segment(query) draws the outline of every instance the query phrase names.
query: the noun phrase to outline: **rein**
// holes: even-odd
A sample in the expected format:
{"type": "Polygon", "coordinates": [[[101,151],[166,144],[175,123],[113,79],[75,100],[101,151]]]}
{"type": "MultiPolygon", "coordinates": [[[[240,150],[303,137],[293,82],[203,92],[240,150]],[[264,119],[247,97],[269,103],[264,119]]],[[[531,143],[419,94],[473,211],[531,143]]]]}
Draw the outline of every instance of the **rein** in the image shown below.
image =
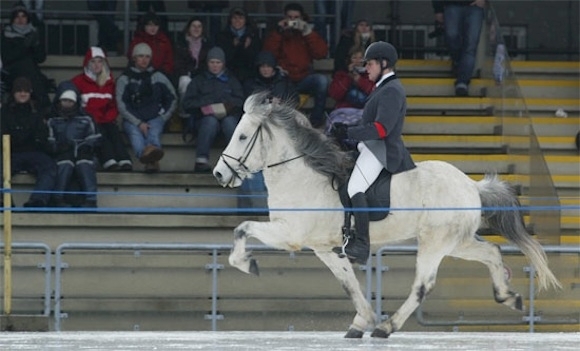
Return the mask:
{"type": "MultiPolygon", "coordinates": [[[[254,133],[251,138],[245,149],[243,154],[237,159],[227,154],[222,153],[221,157],[226,165],[235,176],[239,179],[241,178],[236,170],[227,162],[226,158],[236,161],[244,171],[249,172],[249,168],[245,164],[257,141],[259,136],[262,137],[262,125],[260,125],[254,133]]],[[[272,168],[292,161],[306,156],[305,154],[301,154],[292,158],[268,165],[267,164],[266,168],[272,168]]]]}

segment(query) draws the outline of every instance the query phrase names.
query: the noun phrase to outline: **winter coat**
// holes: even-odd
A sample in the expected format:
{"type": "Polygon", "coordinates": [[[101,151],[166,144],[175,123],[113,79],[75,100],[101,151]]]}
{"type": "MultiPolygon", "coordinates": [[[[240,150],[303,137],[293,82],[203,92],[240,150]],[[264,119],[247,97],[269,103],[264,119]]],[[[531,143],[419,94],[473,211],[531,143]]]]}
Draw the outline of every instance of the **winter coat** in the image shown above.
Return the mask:
{"type": "Polygon", "coordinates": [[[41,115],[35,108],[33,103],[17,103],[12,100],[3,105],[0,114],[2,119],[1,128],[2,135],[8,134],[10,137],[11,153],[21,152],[47,152],[47,146],[48,131],[41,115]]]}
{"type": "Polygon", "coordinates": [[[48,78],[42,72],[39,65],[46,60],[46,52],[38,31],[30,24],[23,29],[19,30],[16,26],[10,25],[5,25],[0,41],[0,53],[4,71],[8,74],[6,83],[10,89],[13,80],[21,76],[27,77],[31,80],[33,88],[33,94],[37,100],[39,109],[47,108],[50,104],[50,100],[48,94],[48,78]]]}
{"type": "Polygon", "coordinates": [[[244,82],[244,90],[246,97],[258,92],[269,91],[273,97],[277,97],[283,100],[290,101],[298,104],[298,94],[294,85],[288,78],[287,76],[282,75],[280,71],[275,67],[276,72],[274,76],[270,78],[265,78],[257,74],[255,77],[244,82]]]}
{"type": "Polygon", "coordinates": [[[280,67],[287,72],[291,81],[297,83],[313,72],[313,60],[326,58],[328,51],[328,45],[320,35],[314,31],[304,37],[301,32],[294,30],[272,30],[265,39],[263,49],[273,53],[280,67]]]}
{"type": "Polygon", "coordinates": [[[152,51],[151,65],[157,70],[161,71],[170,77],[173,75],[174,67],[173,46],[168,36],[160,30],[154,36],[150,35],[143,30],[137,30],[129,46],[128,55],[128,59],[131,60],[134,46],[140,43],[145,43],[149,45],[152,51]]]}
{"type": "Polygon", "coordinates": [[[171,117],[177,106],[177,98],[175,90],[168,78],[163,73],[154,70],[151,66],[146,71],[140,71],[133,66],[129,66],[117,80],[116,99],[120,115],[126,120],[135,125],[160,117],[166,121],[171,117]]]}
{"type": "Polygon", "coordinates": [[[207,70],[193,78],[188,87],[184,96],[183,103],[183,108],[186,112],[197,116],[201,116],[200,108],[207,105],[218,103],[223,103],[226,108],[227,114],[231,116],[241,116],[243,104],[245,99],[244,93],[241,84],[238,79],[231,75],[226,70],[217,76],[207,70]]]}
{"type": "Polygon", "coordinates": [[[115,97],[115,83],[113,75],[110,72],[108,61],[104,57],[105,65],[104,69],[109,73],[109,77],[103,86],[99,86],[96,81],[96,77],[88,69],[88,65],[94,54],[93,49],[89,48],[87,51],[83,62],[84,72],[74,77],[72,81],[80,92],[81,95],[82,107],[86,113],[92,117],[97,124],[111,123],[115,122],[119,114],[115,97]]]}
{"type": "Polygon", "coordinates": [[[209,44],[205,38],[202,41],[199,57],[199,62],[197,63],[190,53],[189,43],[185,37],[182,37],[177,43],[175,47],[175,58],[174,75],[177,79],[182,76],[186,75],[187,76],[193,77],[204,70],[207,66],[206,56],[210,48],[209,44]]]}
{"type": "Polygon", "coordinates": [[[238,45],[234,45],[234,39],[236,36],[229,26],[217,35],[216,45],[223,49],[226,57],[226,67],[228,68],[229,72],[236,76],[240,82],[244,82],[247,79],[254,76],[254,62],[262,47],[262,44],[256,29],[250,26],[246,26],[246,30],[244,34],[238,38],[238,45]],[[248,37],[251,40],[250,45],[245,48],[245,42],[248,37]]]}
{"type": "Polygon", "coordinates": [[[407,106],[404,88],[396,76],[392,75],[384,80],[370,95],[364,109],[361,124],[348,128],[348,137],[353,140],[362,141],[371,151],[383,165],[386,170],[393,174],[405,171],[415,167],[410,155],[402,140],[402,132],[407,106]],[[387,135],[380,135],[377,129],[377,122],[387,135]]]}
{"type": "Polygon", "coordinates": [[[375,83],[368,78],[368,74],[362,74],[356,83],[350,74],[350,73],[345,70],[340,70],[335,73],[328,90],[328,95],[336,101],[336,105],[335,108],[362,108],[363,106],[352,101],[349,101],[349,91],[353,89],[357,89],[363,94],[368,96],[372,92],[375,87],[375,83]]]}
{"type": "Polygon", "coordinates": [[[86,153],[87,151],[92,153],[95,147],[98,146],[101,136],[97,131],[96,127],[91,117],[86,114],[80,106],[80,94],[72,82],[64,82],[59,85],[53,101],[52,116],[47,122],[48,130],[48,142],[52,153],[57,154],[66,153],[72,151],[75,156],[81,152],[86,153]],[[59,109],[60,96],[67,90],[73,90],[77,93],[76,112],[71,116],[64,116],[59,109]]]}

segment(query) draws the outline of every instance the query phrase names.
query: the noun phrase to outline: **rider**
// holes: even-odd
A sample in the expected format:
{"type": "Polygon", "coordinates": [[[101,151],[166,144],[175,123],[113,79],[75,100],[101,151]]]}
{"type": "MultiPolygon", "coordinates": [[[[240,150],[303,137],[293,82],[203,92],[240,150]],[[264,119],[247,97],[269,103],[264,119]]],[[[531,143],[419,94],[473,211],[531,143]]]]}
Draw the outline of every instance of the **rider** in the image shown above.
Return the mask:
{"type": "MultiPolygon", "coordinates": [[[[365,104],[361,122],[357,125],[351,126],[340,124],[334,126],[333,134],[338,141],[348,139],[356,141],[359,155],[347,186],[347,190],[353,208],[359,209],[368,207],[366,192],[384,168],[389,174],[395,174],[415,168],[415,164],[404,144],[401,137],[407,105],[405,92],[394,71],[398,56],[394,46],[384,41],[380,41],[372,44],[366,49],[364,57],[366,69],[370,79],[375,82],[375,88],[365,104]]],[[[344,251],[352,262],[364,264],[368,260],[370,247],[369,242],[369,213],[365,211],[353,211],[356,234],[354,240],[349,240],[344,251]]],[[[335,252],[342,252],[342,248],[335,248],[335,252]]]]}

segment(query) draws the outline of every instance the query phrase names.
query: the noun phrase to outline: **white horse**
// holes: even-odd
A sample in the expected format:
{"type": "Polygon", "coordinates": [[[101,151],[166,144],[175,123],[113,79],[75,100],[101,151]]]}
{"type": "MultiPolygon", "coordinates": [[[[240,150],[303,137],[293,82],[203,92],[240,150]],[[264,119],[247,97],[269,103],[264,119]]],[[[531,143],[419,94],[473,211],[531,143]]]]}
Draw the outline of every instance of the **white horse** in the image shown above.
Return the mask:
{"type": "Polygon", "coordinates": [[[371,246],[416,238],[418,245],[415,278],[410,295],[392,317],[379,324],[371,306],[364,296],[349,260],[334,253],[331,248],[342,245],[343,211],[338,211],[342,206],[335,188],[336,182],[345,181],[345,162],[348,158],[330,139],[310,126],[306,117],[287,104],[268,102],[264,94],[256,94],[247,99],[244,106],[245,113],[213,171],[215,177],[222,186],[237,187],[249,174],[262,170],[268,190],[268,203],[270,210],[270,221],[245,221],[234,229],[234,244],[228,263],[244,272],[258,274],[258,266],[245,247],[248,238],[253,237],[272,247],[292,251],[308,247],[324,262],[340,282],[353,302],[357,313],[345,337],[360,338],[368,328],[375,328],[371,336],[385,338],[399,329],[434,287],[438,267],[445,256],[480,261],[488,267],[493,283],[494,297],[496,301],[516,310],[524,310],[521,295],[510,290],[505,277],[501,254],[497,245],[477,239],[476,232],[484,217],[489,227],[496,230],[520,248],[536,269],[539,289],[561,286],[548,267],[546,256],[541,246],[526,232],[520,212],[516,209],[511,211],[480,210],[480,208],[502,208],[519,206],[519,202],[509,186],[494,176],[486,176],[483,180],[476,182],[450,164],[439,161],[420,162],[415,169],[394,175],[391,182],[391,213],[384,219],[370,224],[371,246]],[[314,210],[304,211],[291,210],[301,208],[314,210]]]}

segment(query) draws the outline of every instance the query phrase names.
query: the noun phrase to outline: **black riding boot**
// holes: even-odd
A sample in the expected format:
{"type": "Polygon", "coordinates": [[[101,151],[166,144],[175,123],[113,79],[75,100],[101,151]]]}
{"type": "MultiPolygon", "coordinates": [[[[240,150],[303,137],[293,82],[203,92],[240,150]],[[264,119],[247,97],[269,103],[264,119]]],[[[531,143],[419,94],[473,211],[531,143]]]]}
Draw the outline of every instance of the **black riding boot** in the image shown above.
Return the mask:
{"type": "MultiPolygon", "coordinates": [[[[353,215],[355,219],[355,228],[356,232],[353,239],[350,240],[344,249],[344,251],[352,263],[366,264],[369,257],[370,250],[369,235],[369,215],[368,211],[358,211],[353,211],[353,215]]],[[[351,197],[352,208],[368,208],[368,202],[365,194],[360,192],[351,197]]]]}

